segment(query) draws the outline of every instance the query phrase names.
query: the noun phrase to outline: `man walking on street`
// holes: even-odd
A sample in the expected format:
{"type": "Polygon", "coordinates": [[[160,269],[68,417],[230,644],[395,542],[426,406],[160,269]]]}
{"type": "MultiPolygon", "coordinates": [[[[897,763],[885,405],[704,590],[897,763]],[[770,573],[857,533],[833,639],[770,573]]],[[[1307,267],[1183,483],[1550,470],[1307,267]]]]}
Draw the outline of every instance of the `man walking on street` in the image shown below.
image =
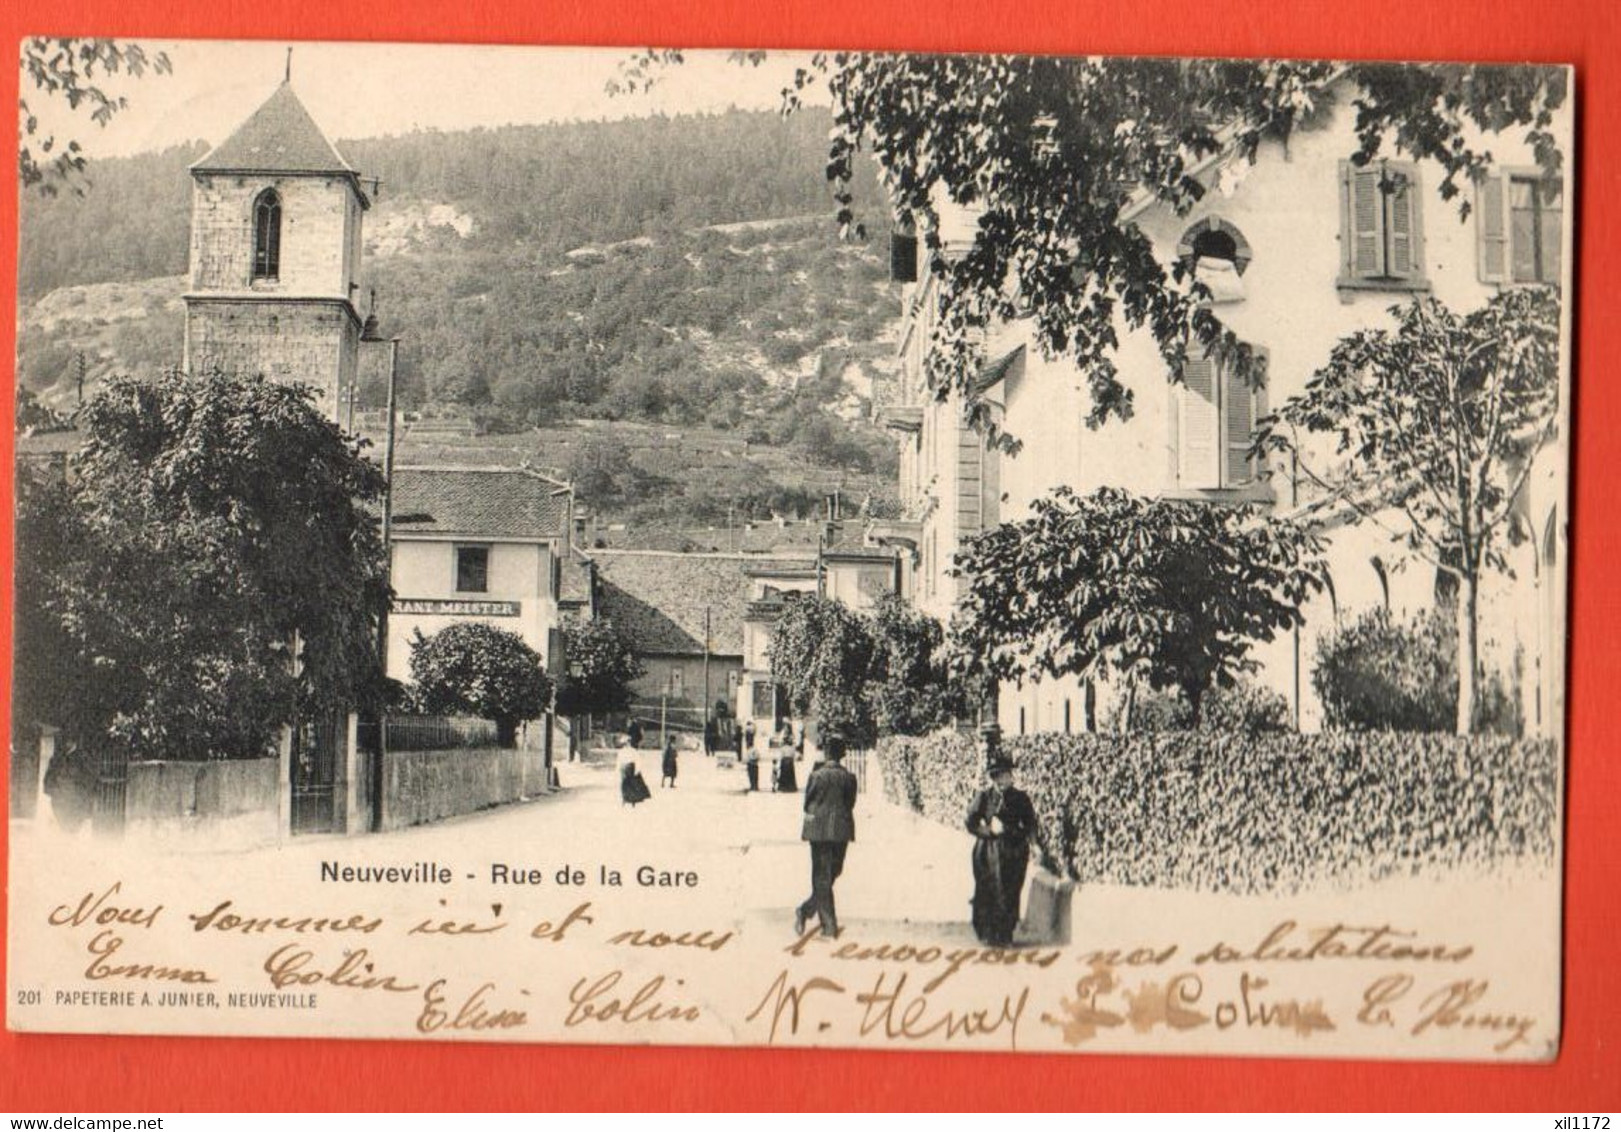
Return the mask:
{"type": "Polygon", "coordinates": [[[811,843],[812,894],[795,912],[795,933],[803,936],[806,923],[813,914],[819,918],[822,935],[832,937],[839,934],[832,887],[842,871],[848,843],[855,837],[853,810],[857,793],[856,777],[841,765],[846,750],[842,735],[829,734],[823,745],[823,760],[809,774],[805,790],[802,839],[811,843]]]}

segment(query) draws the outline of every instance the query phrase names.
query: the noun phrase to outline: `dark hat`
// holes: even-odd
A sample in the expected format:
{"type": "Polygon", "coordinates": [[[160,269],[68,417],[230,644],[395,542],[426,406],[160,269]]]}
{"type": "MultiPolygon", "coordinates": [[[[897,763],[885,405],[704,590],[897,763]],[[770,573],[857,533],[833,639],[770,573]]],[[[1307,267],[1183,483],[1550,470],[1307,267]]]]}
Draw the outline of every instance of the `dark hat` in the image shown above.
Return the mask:
{"type": "Polygon", "coordinates": [[[1005,756],[998,755],[990,760],[987,770],[989,775],[1011,772],[1015,769],[1014,762],[1005,756]]]}
{"type": "Polygon", "coordinates": [[[841,734],[834,732],[826,736],[821,746],[822,753],[824,758],[838,760],[844,758],[846,754],[846,741],[841,734]]]}

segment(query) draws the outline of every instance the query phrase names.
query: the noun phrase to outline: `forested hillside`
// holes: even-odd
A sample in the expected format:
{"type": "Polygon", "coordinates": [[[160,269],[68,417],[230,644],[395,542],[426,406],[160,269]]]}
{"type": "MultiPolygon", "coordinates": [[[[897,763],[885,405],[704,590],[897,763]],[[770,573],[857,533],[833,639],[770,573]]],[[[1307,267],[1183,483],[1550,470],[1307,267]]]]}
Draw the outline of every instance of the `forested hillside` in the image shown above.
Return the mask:
{"type": "MultiPolygon", "coordinates": [[[[865,412],[894,367],[892,337],[899,308],[878,246],[840,241],[825,176],[827,112],[808,110],[790,117],[751,112],[407,135],[337,143],[352,166],[383,183],[367,219],[362,307],[374,289],[383,332],[400,335],[400,391],[404,408],[421,416],[459,419],[478,432],[519,432],[578,418],[711,428],[760,444],[794,447],[818,467],[887,476],[891,447],[865,412]]],[[[23,302],[19,366],[20,381],[57,409],[72,409],[82,374],[89,389],[113,372],[161,368],[180,359],[191,183],[185,169],[207,149],[200,143],[151,155],[92,164],[84,196],[24,197],[19,273],[23,302]]],[[[871,175],[855,185],[860,208],[882,214],[871,175]]],[[[364,388],[361,409],[380,407],[384,390],[364,388]]]]}

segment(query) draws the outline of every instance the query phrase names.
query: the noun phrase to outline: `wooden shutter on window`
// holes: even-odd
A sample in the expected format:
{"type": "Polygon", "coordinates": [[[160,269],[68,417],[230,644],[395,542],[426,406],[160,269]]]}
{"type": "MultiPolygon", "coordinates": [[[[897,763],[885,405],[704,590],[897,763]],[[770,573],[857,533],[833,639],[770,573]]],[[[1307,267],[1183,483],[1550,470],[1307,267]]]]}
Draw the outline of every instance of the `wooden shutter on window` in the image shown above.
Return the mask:
{"type": "Polygon", "coordinates": [[[1342,273],[1349,278],[1374,278],[1384,274],[1384,205],[1380,182],[1382,174],[1381,164],[1376,163],[1360,168],[1347,161],[1341,161],[1342,190],[1342,273]]]}
{"type": "Polygon", "coordinates": [[[1180,455],[1179,479],[1182,487],[1215,488],[1220,486],[1219,418],[1217,409],[1214,361],[1207,357],[1189,357],[1184,364],[1179,427],[1180,455]]]}
{"type": "Polygon", "coordinates": [[[1421,198],[1416,164],[1402,162],[1385,162],[1386,214],[1388,225],[1386,274],[1394,278],[1414,278],[1423,276],[1421,248],[1421,198]]]}
{"type": "Polygon", "coordinates": [[[890,254],[891,280],[897,282],[912,283],[917,281],[918,240],[916,236],[899,233],[892,233],[890,239],[890,254]]]}
{"type": "Polygon", "coordinates": [[[1223,373],[1226,459],[1225,484],[1229,486],[1249,483],[1253,478],[1248,452],[1253,437],[1255,414],[1254,393],[1246,380],[1233,371],[1223,373]]]}
{"type": "Polygon", "coordinates": [[[1480,281],[1490,283],[1507,282],[1506,186],[1502,174],[1493,174],[1485,177],[1478,183],[1475,204],[1477,228],[1477,268],[1480,281]]]}
{"type": "Polygon", "coordinates": [[[977,431],[963,423],[958,429],[957,492],[957,532],[960,540],[979,533],[984,529],[984,486],[985,440],[977,431]]]}

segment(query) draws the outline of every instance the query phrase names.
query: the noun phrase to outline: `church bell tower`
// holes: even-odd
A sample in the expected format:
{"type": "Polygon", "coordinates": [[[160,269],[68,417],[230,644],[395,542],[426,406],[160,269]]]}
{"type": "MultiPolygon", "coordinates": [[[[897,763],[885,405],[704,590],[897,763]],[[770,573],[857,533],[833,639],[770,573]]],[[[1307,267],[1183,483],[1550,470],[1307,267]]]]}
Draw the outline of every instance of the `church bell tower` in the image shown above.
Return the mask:
{"type": "Polygon", "coordinates": [[[371,203],[359,177],[320,130],[286,81],[228,138],[191,167],[193,198],[184,355],[185,371],[198,377],[217,372],[262,376],[273,381],[313,385],[319,392],[318,404],[330,419],[344,424],[356,376],[363,324],[355,305],[361,254],[362,216],[371,203]]]}

